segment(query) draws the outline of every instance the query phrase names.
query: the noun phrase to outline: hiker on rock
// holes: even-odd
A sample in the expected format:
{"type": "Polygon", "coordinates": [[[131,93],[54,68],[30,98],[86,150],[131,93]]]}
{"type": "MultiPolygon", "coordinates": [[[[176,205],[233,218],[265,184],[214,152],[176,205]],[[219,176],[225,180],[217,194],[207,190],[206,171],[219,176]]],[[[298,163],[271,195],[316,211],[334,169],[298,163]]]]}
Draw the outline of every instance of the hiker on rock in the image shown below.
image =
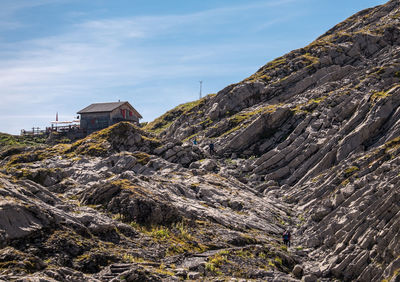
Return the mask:
{"type": "Polygon", "coordinates": [[[290,239],[291,235],[289,230],[286,230],[283,234],[282,236],[283,242],[286,246],[290,247],[290,239]]]}
{"type": "Polygon", "coordinates": [[[197,145],[197,140],[198,139],[194,138],[193,143],[193,145],[197,145]]]}
{"type": "Polygon", "coordinates": [[[215,144],[211,143],[209,145],[209,149],[210,155],[211,155],[215,154],[214,145],[215,144]]]}

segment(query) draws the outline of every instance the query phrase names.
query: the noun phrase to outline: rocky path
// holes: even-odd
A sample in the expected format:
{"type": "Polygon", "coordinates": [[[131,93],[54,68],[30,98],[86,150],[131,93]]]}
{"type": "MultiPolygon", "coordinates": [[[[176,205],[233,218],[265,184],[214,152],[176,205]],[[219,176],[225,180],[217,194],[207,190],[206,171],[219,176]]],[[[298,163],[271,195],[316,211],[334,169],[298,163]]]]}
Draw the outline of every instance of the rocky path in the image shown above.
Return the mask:
{"type": "Polygon", "coordinates": [[[109,266],[104,270],[100,273],[102,274],[98,275],[100,281],[119,281],[123,280],[120,278],[124,277],[124,273],[129,271],[131,268],[131,264],[113,264],[109,266]]]}

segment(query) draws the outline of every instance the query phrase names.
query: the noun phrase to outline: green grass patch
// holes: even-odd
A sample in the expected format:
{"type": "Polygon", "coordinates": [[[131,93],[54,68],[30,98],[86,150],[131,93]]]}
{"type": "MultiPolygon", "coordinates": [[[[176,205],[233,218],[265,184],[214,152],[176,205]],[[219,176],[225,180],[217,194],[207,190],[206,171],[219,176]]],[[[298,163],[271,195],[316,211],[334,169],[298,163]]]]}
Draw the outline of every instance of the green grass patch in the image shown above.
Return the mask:
{"type": "Polygon", "coordinates": [[[106,185],[114,186],[118,187],[124,190],[134,190],[142,187],[135,185],[130,181],[127,179],[119,179],[117,180],[112,181],[106,185]]]}
{"type": "Polygon", "coordinates": [[[353,174],[360,169],[358,168],[360,167],[354,166],[352,166],[350,167],[346,169],[345,169],[344,173],[346,177],[347,177],[353,174]]]}
{"type": "Polygon", "coordinates": [[[276,258],[274,260],[276,264],[282,265],[283,261],[282,263],[282,258],[278,257],[274,257],[276,258]]]}
{"type": "Polygon", "coordinates": [[[147,125],[143,127],[144,130],[155,133],[160,133],[170,127],[180,116],[184,115],[188,115],[197,114],[199,109],[212,94],[198,100],[178,105],[178,106],[171,110],[167,112],[153,121],[148,123],[147,125]]]}
{"type": "Polygon", "coordinates": [[[150,155],[146,153],[142,152],[137,152],[133,153],[133,155],[141,165],[145,165],[149,162],[150,158],[150,155]]]}
{"type": "Polygon", "coordinates": [[[377,91],[372,94],[370,98],[370,101],[373,103],[375,103],[380,100],[388,97],[392,95],[390,93],[400,87],[400,85],[398,84],[388,89],[390,90],[384,91],[377,91]]]}
{"type": "Polygon", "coordinates": [[[170,256],[187,252],[194,252],[196,253],[203,252],[208,248],[198,241],[195,235],[195,230],[193,230],[193,227],[189,227],[186,222],[182,221],[181,222],[177,222],[167,226],[159,225],[142,225],[135,222],[131,222],[130,225],[140,232],[152,238],[153,241],[159,244],[166,246],[166,255],[170,256]]]}
{"type": "Polygon", "coordinates": [[[30,136],[28,135],[24,136],[12,135],[4,133],[0,133],[0,150],[2,147],[13,146],[37,146],[45,143],[46,139],[42,136],[30,136]]]}
{"type": "Polygon", "coordinates": [[[282,67],[286,64],[287,60],[283,57],[280,57],[268,63],[259,70],[254,74],[243,81],[246,82],[254,82],[258,80],[263,80],[261,81],[267,82],[271,80],[272,78],[269,74],[269,73],[282,67]]]}
{"type": "Polygon", "coordinates": [[[227,264],[231,264],[232,262],[228,260],[227,254],[228,256],[229,252],[223,251],[222,251],[212,256],[211,256],[206,264],[206,270],[212,272],[216,275],[222,275],[222,272],[220,271],[220,267],[227,264]]]}
{"type": "Polygon", "coordinates": [[[379,101],[379,100],[387,97],[388,96],[387,93],[383,91],[378,91],[380,92],[374,92],[371,96],[370,100],[373,102],[379,101]]]}
{"type": "Polygon", "coordinates": [[[315,64],[319,63],[319,58],[313,56],[309,53],[305,53],[307,54],[302,55],[302,57],[304,60],[307,66],[311,66],[315,64]]]}
{"type": "Polygon", "coordinates": [[[251,121],[255,115],[271,113],[275,112],[279,107],[283,105],[284,104],[273,104],[275,105],[270,105],[263,107],[261,107],[253,111],[241,112],[234,115],[228,119],[229,126],[229,130],[226,131],[219,135],[214,137],[223,137],[228,135],[240,129],[243,129],[249,126],[251,121]]]}
{"type": "Polygon", "coordinates": [[[319,104],[325,100],[329,96],[322,96],[320,97],[311,99],[304,103],[301,103],[290,109],[296,114],[306,113],[307,114],[312,112],[309,107],[313,105],[314,104],[319,104]]]}

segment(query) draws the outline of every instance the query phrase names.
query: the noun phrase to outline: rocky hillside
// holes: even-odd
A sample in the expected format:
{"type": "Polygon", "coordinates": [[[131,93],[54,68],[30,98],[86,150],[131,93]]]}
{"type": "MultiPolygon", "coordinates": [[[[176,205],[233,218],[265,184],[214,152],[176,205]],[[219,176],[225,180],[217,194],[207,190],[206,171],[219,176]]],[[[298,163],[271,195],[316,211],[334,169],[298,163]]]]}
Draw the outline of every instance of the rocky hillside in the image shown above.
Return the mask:
{"type": "Polygon", "coordinates": [[[178,106],[141,129],[126,123],[121,123],[72,144],[31,147],[8,147],[0,152],[0,280],[41,279],[45,281],[174,281],[182,279],[219,281],[234,278],[274,281],[339,281],[399,281],[400,274],[400,2],[391,0],[387,4],[360,12],[334,27],[308,46],[291,52],[267,64],[247,79],[197,101],[178,106]],[[292,247],[281,245],[281,233],[288,228],[293,234],[292,247]],[[207,149],[210,142],[215,143],[216,153],[211,156],[207,149]],[[191,145],[192,138],[198,139],[199,145],[191,145]]]}

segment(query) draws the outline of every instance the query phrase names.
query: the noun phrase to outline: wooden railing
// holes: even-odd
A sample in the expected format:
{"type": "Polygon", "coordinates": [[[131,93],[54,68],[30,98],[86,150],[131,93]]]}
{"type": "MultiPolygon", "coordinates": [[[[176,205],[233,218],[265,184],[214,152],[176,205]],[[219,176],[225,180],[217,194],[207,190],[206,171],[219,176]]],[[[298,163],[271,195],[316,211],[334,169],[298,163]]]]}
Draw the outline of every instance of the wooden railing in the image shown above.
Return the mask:
{"type": "Polygon", "coordinates": [[[79,125],[68,125],[66,126],[58,126],[46,127],[45,129],[41,129],[38,127],[33,127],[32,130],[26,130],[22,129],[21,131],[21,135],[47,135],[51,133],[52,132],[62,132],[79,131],[80,129],[79,125]]]}

